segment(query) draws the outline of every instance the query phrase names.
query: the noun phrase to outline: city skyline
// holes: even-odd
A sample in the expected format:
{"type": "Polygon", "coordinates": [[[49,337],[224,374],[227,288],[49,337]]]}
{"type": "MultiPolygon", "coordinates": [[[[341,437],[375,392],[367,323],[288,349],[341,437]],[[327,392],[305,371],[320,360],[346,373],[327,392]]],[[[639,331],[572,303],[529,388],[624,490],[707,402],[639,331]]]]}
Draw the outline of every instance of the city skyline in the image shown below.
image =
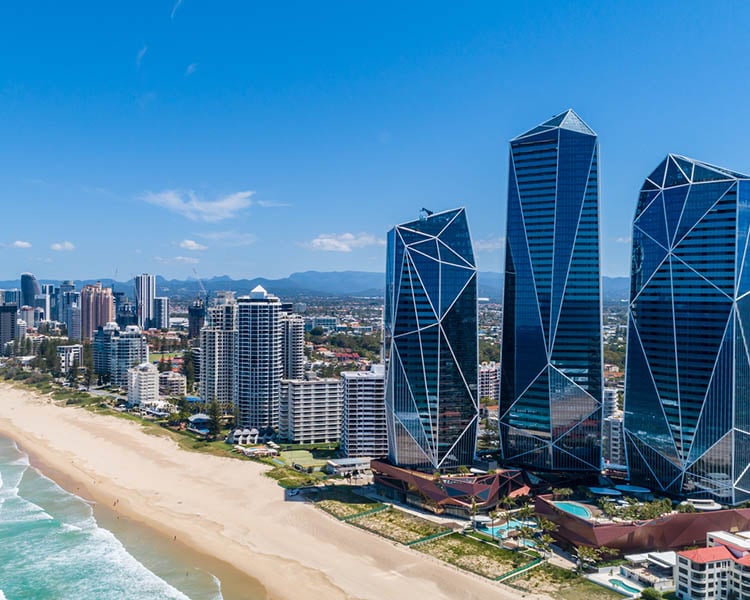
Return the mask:
{"type": "Polygon", "coordinates": [[[741,78],[706,94],[686,94],[672,86],[660,86],[658,95],[641,93],[643,71],[666,72],[689,64],[694,78],[737,69],[750,44],[739,28],[750,8],[733,4],[718,12],[697,4],[688,12],[675,2],[648,8],[652,26],[661,33],[644,43],[640,34],[645,3],[603,8],[594,4],[538,8],[474,4],[470,10],[446,4],[429,7],[429,26],[419,27],[425,8],[381,5],[364,19],[301,6],[294,9],[229,5],[224,13],[187,0],[174,11],[171,3],[135,2],[115,9],[93,4],[77,9],[53,6],[26,20],[24,7],[5,7],[4,18],[17,24],[2,40],[0,103],[7,125],[0,151],[5,167],[0,179],[10,228],[0,228],[1,279],[17,278],[22,271],[33,271],[41,279],[65,279],[73,269],[83,278],[117,278],[145,271],[175,278],[218,275],[279,277],[307,269],[379,271],[385,257],[385,232],[406,204],[438,210],[461,205],[472,215],[478,267],[484,271],[501,271],[504,229],[504,146],[523,124],[572,106],[585,115],[603,139],[602,200],[603,274],[628,276],[630,230],[642,174],[668,151],[703,157],[747,172],[750,159],[741,142],[750,130],[750,117],[733,109],[749,87],[741,78]],[[706,125],[685,127],[695,114],[712,114],[706,125]],[[129,244],[110,244],[113,234],[130,235],[139,233],[129,244]],[[701,34],[711,27],[725,34],[709,38],[701,34]]]}

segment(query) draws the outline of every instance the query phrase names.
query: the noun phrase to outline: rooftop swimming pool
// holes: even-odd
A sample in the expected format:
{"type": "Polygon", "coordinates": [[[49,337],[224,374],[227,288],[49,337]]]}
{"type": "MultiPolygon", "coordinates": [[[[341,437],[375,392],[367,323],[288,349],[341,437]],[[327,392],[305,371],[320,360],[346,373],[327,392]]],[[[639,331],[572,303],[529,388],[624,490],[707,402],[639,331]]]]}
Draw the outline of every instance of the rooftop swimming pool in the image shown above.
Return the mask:
{"type": "Polygon", "coordinates": [[[557,501],[552,503],[558,508],[575,516],[586,519],[592,519],[592,513],[588,508],[581,504],[573,502],[561,501],[557,501]]]}

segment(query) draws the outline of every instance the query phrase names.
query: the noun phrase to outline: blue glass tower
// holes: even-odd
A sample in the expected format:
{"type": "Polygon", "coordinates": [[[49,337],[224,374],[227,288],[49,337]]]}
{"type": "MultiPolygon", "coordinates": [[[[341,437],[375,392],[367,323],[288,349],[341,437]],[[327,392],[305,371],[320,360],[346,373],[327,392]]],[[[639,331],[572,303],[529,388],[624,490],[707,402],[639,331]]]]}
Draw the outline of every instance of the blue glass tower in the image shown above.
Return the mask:
{"type": "Polygon", "coordinates": [[[675,155],[669,155],[645,181],[641,189],[633,228],[632,265],[627,354],[624,421],[626,446],[631,478],[669,494],[713,498],[723,503],[735,504],[750,499],[750,343],[750,267],[747,254],[750,225],[750,180],[748,176],[675,155]]]}
{"type": "Polygon", "coordinates": [[[598,136],[570,109],[510,141],[509,177],[499,426],[503,458],[507,463],[531,469],[581,471],[600,469],[602,362],[599,219],[598,136]]]}
{"type": "Polygon", "coordinates": [[[477,276],[471,241],[464,208],[433,214],[423,210],[423,218],[394,227],[388,234],[386,278],[385,327],[387,356],[386,403],[390,461],[399,466],[427,471],[446,470],[472,463],[475,454],[478,417],[477,379],[478,361],[477,336],[477,276]]]}

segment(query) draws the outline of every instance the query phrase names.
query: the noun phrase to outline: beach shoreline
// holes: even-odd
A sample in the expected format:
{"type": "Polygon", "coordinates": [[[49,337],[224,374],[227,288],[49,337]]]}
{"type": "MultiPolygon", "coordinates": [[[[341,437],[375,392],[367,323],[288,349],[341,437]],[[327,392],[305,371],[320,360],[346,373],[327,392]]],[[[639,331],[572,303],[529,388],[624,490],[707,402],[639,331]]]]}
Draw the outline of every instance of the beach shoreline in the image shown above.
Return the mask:
{"type": "Polygon", "coordinates": [[[169,438],[145,433],[138,423],[106,415],[97,415],[81,408],[56,406],[48,397],[0,382],[0,433],[14,440],[31,458],[32,464],[65,489],[95,503],[95,511],[104,528],[118,517],[155,533],[164,544],[171,540],[188,561],[205,560],[213,566],[208,570],[220,578],[226,600],[237,597],[276,600],[294,598],[298,600],[360,598],[384,600],[406,594],[413,598],[448,599],[518,598],[518,593],[420,554],[337,521],[299,499],[286,501],[283,489],[263,473],[268,468],[260,464],[182,450],[169,438]]]}

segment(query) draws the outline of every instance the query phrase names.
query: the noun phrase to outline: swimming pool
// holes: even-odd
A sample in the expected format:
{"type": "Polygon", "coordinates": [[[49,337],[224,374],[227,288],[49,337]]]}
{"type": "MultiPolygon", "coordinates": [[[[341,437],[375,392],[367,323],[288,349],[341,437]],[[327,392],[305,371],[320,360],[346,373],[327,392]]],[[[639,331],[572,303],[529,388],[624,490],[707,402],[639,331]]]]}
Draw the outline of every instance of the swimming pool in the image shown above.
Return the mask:
{"type": "Polygon", "coordinates": [[[580,517],[586,519],[592,519],[592,514],[590,510],[584,506],[580,504],[573,502],[559,501],[553,503],[556,507],[575,516],[580,517]]]}
{"type": "Polygon", "coordinates": [[[507,537],[508,531],[511,530],[517,530],[524,526],[533,528],[537,527],[535,521],[521,521],[512,519],[507,522],[497,526],[490,527],[482,526],[481,531],[485,532],[494,537],[503,538],[507,537]]]}
{"type": "Polygon", "coordinates": [[[618,579],[612,578],[608,580],[611,585],[617,589],[627,593],[631,595],[636,594],[640,594],[641,590],[637,588],[631,586],[618,579]]]}

